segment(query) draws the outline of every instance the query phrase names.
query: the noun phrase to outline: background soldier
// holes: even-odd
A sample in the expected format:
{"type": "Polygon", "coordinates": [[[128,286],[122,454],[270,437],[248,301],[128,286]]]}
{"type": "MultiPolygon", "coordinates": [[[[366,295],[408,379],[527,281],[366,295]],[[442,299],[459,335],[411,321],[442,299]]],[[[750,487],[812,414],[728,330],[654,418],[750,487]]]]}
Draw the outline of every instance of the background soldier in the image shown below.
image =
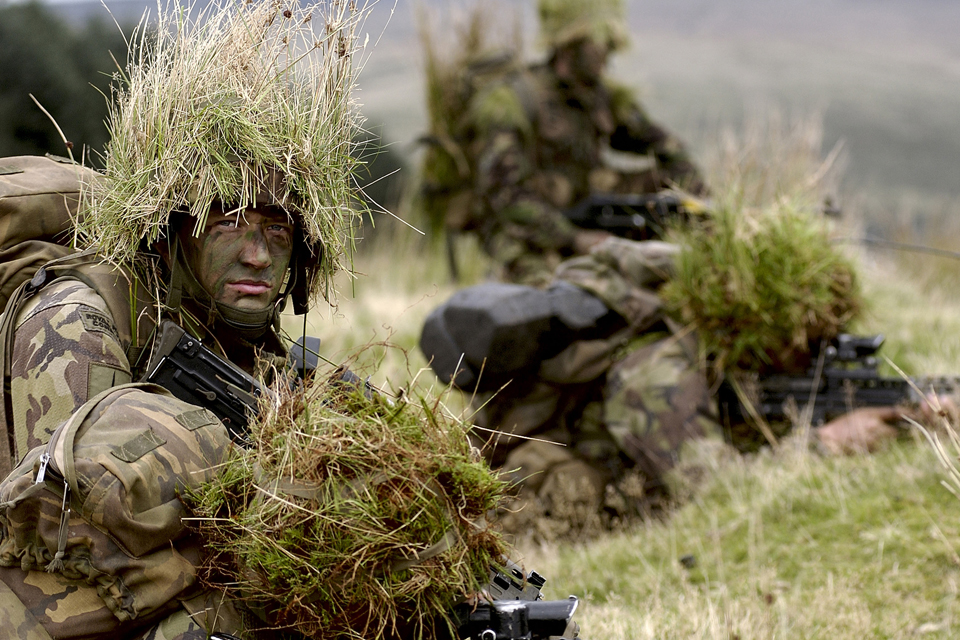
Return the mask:
{"type": "Polygon", "coordinates": [[[703,181],[680,141],[651,120],[629,91],[603,75],[610,55],[627,44],[621,0],[539,0],[538,7],[543,41],[548,47],[547,62],[526,66],[518,64],[519,51],[506,57],[484,56],[476,43],[446,70],[428,46],[428,76],[433,142],[424,164],[425,207],[435,217],[443,217],[449,230],[474,230],[479,236],[483,247],[503,268],[503,279],[542,286],[563,257],[585,253],[598,235],[575,228],[561,212],[592,194],[639,194],[677,187],[699,195],[706,191],[703,181]]]}

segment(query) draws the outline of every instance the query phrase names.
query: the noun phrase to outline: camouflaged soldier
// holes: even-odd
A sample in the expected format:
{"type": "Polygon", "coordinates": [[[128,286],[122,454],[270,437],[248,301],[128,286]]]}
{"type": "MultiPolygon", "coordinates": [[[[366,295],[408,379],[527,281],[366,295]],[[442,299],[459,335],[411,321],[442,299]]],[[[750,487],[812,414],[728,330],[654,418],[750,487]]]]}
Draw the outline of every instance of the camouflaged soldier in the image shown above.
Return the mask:
{"type": "Polygon", "coordinates": [[[514,376],[505,388],[477,394],[473,405],[479,408],[474,419],[479,426],[498,431],[498,436],[482,430],[477,435],[492,464],[514,471],[521,487],[524,510],[506,516],[505,528],[516,532],[551,526],[556,530],[540,532],[549,537],[570,531],[581,534],[611,523],[609,519],[635,514],[664,493],[664,476],[673,468],[687,444],[706,440],[722,444],[723,435],[707,382],[697,365],[696,337],[681,331],[666,315],[656,290],[669,274],[677,247],[660,241],[637,242],[610,237],[596,245],[590,253],[561,263],[554,282],[570,283],[593,295],[623,320],[590,339],[573,341],[558,353],[535,364],[533,369],[514,376]]]}
{"type": "Polygon", "coordinates": [[[159,323],[172,321],[223,358],[265,382],[286,366],[286,350],[277,332],[281,308],[291,299],[298,314],[325,294],[356,214],[350,207],[352,160],[348,155],[357,115],[350,109],[349,80],[352,24],[345,14],[328,29],[320,6],[308,7],[331,40],[321,47],[321,66],[291,77],[276,72],[293,44],[283,33],[288,24],[297,34],[313,24],[302,15],[280,17],[273,4],[222,5],[207,15],[202,29],[166,15],[173,29],[157,28],[149,52],[131,62],[111,123],[112,139],[106,150],[106,176],[80,176],[84,193],[76,230],[91,248],[46,264],[11,296],[0,326],[0,359],[3,363],[8,454],[0,462],[10,472],[0,487],[0,637],[125,638],[200,640],[215,632],[252,638],[251,628],[264,626],[199,583],[203,544],[181,519],[188,514],[179,497],[215,472],[232,442],[226,428],[209,409],[188,405],[156,385],[135,383],[145,371],[159,323]],[[206,137],[165,135],[161,146],[143,132],[182,130],[185,105],[200,105],[206,137]],[[187,78],[191,56],[215,63],[198,76],[187,78]],[[313,102],[323,86],[323,106],[313,102]],[[242,66],[235,63],[238,55],[250,56],[242,66]],[[266,25],[254,33],[249,24],[266,25]]]}
{"type": "MultiPolygon", "coordinates": [[[[639,242],[609,236],[587,254],[561,262],[551,286],[545,290],[501,284],[479,285],[459,292],[429,316],[419,344],[442,382],[453,381],[470,395],[479,429],[474,436],[491,463],[511,472],[519,491],[519,501],[501,517],[507,532],[545,536],[589,536],[632,515],[641,514],[699,476],[718,456],[762,445],[757,429],[720,423],[716,400],[699,363],[696,334],[669,319],[656,290],[669,278],[679,246],[657,241],[639,242]],[[501,314],[484,312],[476,307],[481,304],[506,310],[501,314]],[[491,293],[484,297],[471,292],[483,288],[491,293]]],[[[901,418],[903,407],[858,408],[813,430],[818,443],[831,453],[868,451],[896,431],[890,424],[901,418]]]]}
{"type": "Polygon", "coordinates": [[[608,57],[626,44],[622,1],[541,0],[538,5],[543,39],[550,49],[546,63],[523,67],[511,62],[500,62],[498,74],[480,60],[473,71],[469,66],[456,82],[469,88],[460,113],[433,118],[448,121],[441,143],[429,148],[425,166],[426,207],[444,206],[448,228],[476,231],[486,252],[503,268],[502,277],[509,281],[537,285],[548,283],[553,270],[563,258],[585,253],[598,236],[575,228],[561,213],[593,193],[622,194],[651,193],[675,186],[697,195],[704,192],[704,183],[680,141],[652,121],[628,90],[603,77],[608,57]],[[457,177],[441,175],[446,164],[460,166],[457,177]],[[445,164],[440,155],[457,159],[445,164]]]}

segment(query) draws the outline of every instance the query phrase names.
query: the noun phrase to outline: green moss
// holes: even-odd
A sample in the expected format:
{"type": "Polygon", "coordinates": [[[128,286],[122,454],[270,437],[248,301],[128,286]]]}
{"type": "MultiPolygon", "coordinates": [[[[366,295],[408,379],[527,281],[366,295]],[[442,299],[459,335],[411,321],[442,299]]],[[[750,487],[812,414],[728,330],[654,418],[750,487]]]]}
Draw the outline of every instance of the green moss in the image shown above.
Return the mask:
{"type": "Polygon", "coordinates": [[[221,477],[191,497],[201,531],[216,554],[214,561],[227,580],[219,586],[280,612],[268,623],[292,625],[307,635],[323,632],[324,637],[350,636],[363,632],[365,638],[380,638],[396,625],[429,636],[457,602],[478,590],[492,561],[506,551],[502,539],[482,523],[484,514],[500,502],[506,485],[471,450],[465,424],[446,418],[428,403],[394,406],[379,394],[369,397],[351,385],[320,379],[300,392],[281,391],[280,405],[264,403],[264,415],[251,432],[255,447],[237,451],[221,477]],[[446,547],[419,561],[407,563],[446,539],[446,547]]]}

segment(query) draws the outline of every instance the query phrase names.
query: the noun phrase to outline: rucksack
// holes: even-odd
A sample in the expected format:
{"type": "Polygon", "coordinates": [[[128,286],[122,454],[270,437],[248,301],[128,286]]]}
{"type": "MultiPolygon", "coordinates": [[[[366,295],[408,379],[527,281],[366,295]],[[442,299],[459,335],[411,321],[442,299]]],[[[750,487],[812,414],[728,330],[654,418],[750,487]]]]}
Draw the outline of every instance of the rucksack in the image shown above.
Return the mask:
{"type": "Polygon", "coordinates": [[[160,386],[134,383],[111,388],[86,403],[54,433],[47,445],[32,449],[0,485],[0,566],[19,567],[26,571],[52,571],[95,588],[118,622],[148,620],[165,614],[198,591],[197,573],[203,550],[201,539],[181,522],[187,512],[179,497],[214,478],[232,443],[226,429],[212,412],[180,401],[160,386]]]}
{"type": "Polygon", "coordinates": [[[24,282],[30,280],[38,269],[47,262],[73,253],[73,224],[77,215],[82,181],[98,180],[99,173],[71,161],[50,156],[19,156],[0,159],[0,311],[4,308],[13,292],[24,282]]]}
{"type": "MultiPolygon", "coordinates": [[[[21,304],[48,284],[63,278],[80,280],[95,290],[106,301],[131,367],[136,364],[147,345],[156,321],[151,291],[126,270],[103,262],[93,250],[78,251],[72,247],[74,222],[78,214],[82,185],[102,178],[98,173],[66,159],[54,157],[20,156],[0,159],[0,310],[5,311],[0,317],[0,372],[3,376],[0,423],[12,431],[9,421],[10,397],[10,357],[18,310],[21,304]]],[[[25,434],[8,433],[8,438],[0,438],[0,477],[4,476],[24,453],[25,434]]]]}

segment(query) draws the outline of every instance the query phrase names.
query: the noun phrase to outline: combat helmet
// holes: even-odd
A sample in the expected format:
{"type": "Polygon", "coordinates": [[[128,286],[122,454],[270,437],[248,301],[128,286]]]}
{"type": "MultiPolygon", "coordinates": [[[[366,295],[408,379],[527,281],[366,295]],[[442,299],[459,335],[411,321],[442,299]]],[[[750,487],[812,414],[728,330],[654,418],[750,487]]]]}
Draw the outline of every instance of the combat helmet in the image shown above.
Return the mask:
{"type": "MultiPolygon", "coordinates": [[[[354,83],[355,30],[360,18],[352,2],[283,6],[271,0],[214,3],[190,13],[171,3],[149,30],[142,24],[132,39],[127,69],[115,77],[108,127],[112,136],[104,152],[105,179],[86,185],[88,209],[76,229],[82,242],[96,245],[105,259],[124,265],[162,238],[173,238],[171,218],[193,225],[195,235],[203,229],[212,203],[239,215],[248,207],[265,204],[278,207],[297,223],[299,231],[288,283],[275,309],[251,314],[206,300],[232,326],[264,325],[275,319],[281,303],[291,294],[298,314],[306,311],[309,300],[331,297],[330,276],[340,267],[359,214],[351,198],[356,161],[350,150],[361,119],[350,94],[354,83]]],[[[178,291],[203,298],[204,293],[172,245],[168,306],[178,306],[178,291]]]]}
{"type": "Polygon", "coordinates": [[[554,49],[577,40],[588,39],[612,51],[624,48],[628,43],[628,37],[624,24],[625,18],[623,0],[538,0],[538,12],[540,20],[541,36],[547,46],[554,49]]]}

